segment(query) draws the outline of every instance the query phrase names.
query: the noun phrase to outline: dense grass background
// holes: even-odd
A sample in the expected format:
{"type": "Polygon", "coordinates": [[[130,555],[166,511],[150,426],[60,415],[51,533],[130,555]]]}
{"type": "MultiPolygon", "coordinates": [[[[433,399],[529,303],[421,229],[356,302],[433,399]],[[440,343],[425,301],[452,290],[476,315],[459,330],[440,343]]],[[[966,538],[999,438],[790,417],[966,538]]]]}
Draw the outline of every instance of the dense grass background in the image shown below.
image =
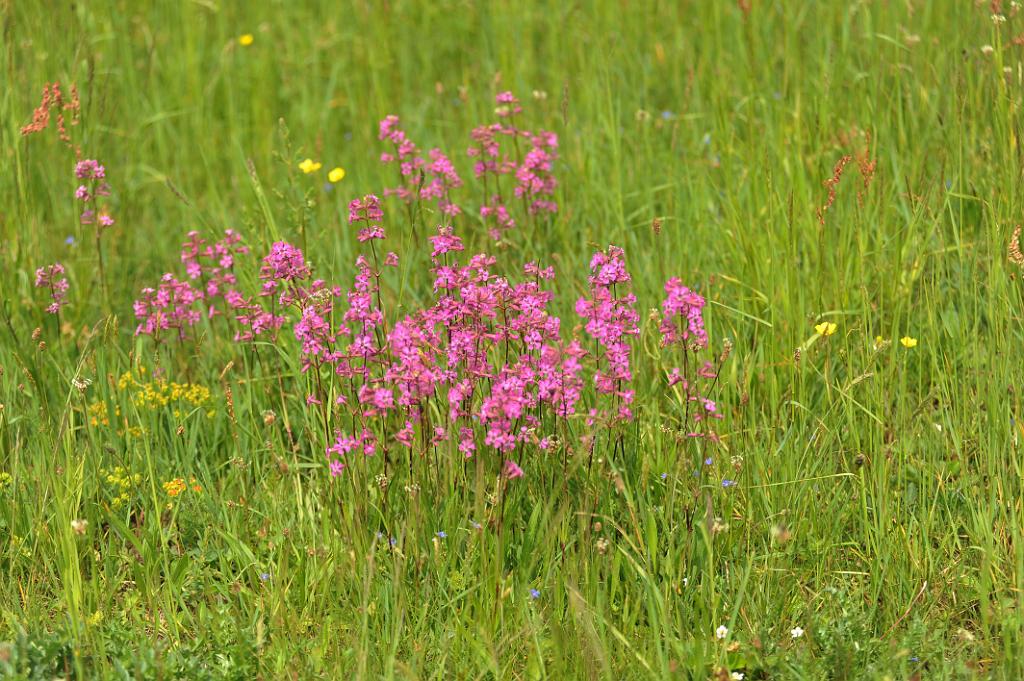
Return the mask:
{"type": "MultiPolygon", "coordinates": [[[[970,1],[469,3],[465,2],[2,3],[0,161],[0,369],[0,607],[0,674],[127,678],[729,678],[1020,678],[1022,663],[1024,552],[1020,435],[1022,273],[1007,262],[1007,243],[1020,214],[1020,115],[1024,18],[1004,1],[1005,24],[992,21],[990,4],[970,1]],[[186,231],[238,228],[260,254],[273,234],[306,241],[319,273],[348,282],[356,245],[341,213],[348,199],[389,185],[377,160],[376,121],[396,112],[422,147],[441,146],[461,163],[471,126],[490,120],[497,89],[512,89],[526,101],[528,119],[561,135],[559,215],[550,228],[515,233],[507,257],[555,262],[563,304],[577,295],[593,247],[624,246],[643,311],[656,305],[663,280],[676,274],[708,295],[711,343],[736,345],[720,381],[726,443],[707,476],[691,479],[692,457],[665,430],[674,420],[653,363],[637,377],[641,416],[620,456],[602,456],[601,475],[520,487],[508,501],[505,531],[473,530],[483,501],[442,475],[386,513],[367,479],[331,483],[321,445],[305,425],[298,386],[283,396],[252,380],[238,349],[215,341],[169,359],[179,379],[207,386],[212,398],[177,431],[165,415],[133,409],[116,378],[152,359],[153,346],[132,338],[131,303],[140,288],[175,267],[186,231]],[[77,224],[71,156],[52,134],[20,137],[45,82],[78,83],[84,112],[75,134],[85,153],[106,163],[118,225],[103,237],[108,292],[100,287],[91,233],[77,224]],[[34,269],[57,259],[68,265],[72,287],[60,330],[32,284],[34,269]],[[817,220],[836,161],[865,150],[878,167],[865,192],[852,164],[822,225],[817,220]],[[86,409],[96,400],[120,409],[147,437],[90,426],[86,409]],[[349,172],[332,191],[294,166],[307,155],[349,172]],[[138,478],[120,512],[109,507],[120,491],[106,477],[116,465],[138,478]],[[168,503],[162,483],[180,477],[203,486],[168,503]],[[838,324],[838,334],[805,345],[823,319],[838,324]],[[388,551],[377,530],[402,536],[402,551],[388,551]],[[916,349],[873,341],[919,338],[916,349]],[[291,448],[281,425],[287,418],[300,444],[291,448]],[[75,376],[94,380],[84,393],[71,385],[75,376]],[[83,536],[71,530],[75,518],[90,522],[83,536]],[[728,528],[710,533],[706,516],[728,528]]],[[[429,293],[422,247],[396,225],[388,228],[404,256],[403,281],[388,296],[407,306],[429,293]]]]}

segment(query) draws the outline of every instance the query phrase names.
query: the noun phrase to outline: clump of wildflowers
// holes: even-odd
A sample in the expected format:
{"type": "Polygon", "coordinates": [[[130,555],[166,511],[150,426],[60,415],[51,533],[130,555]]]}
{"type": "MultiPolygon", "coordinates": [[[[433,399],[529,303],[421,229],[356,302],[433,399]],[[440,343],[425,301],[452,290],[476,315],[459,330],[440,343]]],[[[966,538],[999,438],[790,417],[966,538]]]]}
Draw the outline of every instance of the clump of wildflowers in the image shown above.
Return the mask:
{"type": "Polygon", "coordinates": [[[589,297],[581,297],[576,304],[576,313],[586,320],[586,331],[594,340],[598,349],[593,357],[596,365],[593,381],[597,392],[614,396],[618,407],[612,418],[627,420],[632,418],[631,404],[635,394],[629,387],[632,380],[630,338],[639,335],[639,316],[635,308],[636,298],[628,289],[631,278],[626,268],[623,249],[611,245],[607,250],[595,253],[590,262],[591,275],[587,278],[591,289],[589,297]]]}
{"type": "Polygon", "coordinates": [[[78,162],[75,167],[75,176],[81,182],[75,192],[75,198],[83,204],[80,220],[81,224],[86,225],[96,224],[99,229],[112,226],[115,220],[99,199],[110,197],[110,187],[106,180],[106,174],[105,167],[95,160],[87,159],[78,162]]]}
{"type": "Polygon", "coordinates": [[[501,121],[477,127],[471,133],[472,144],[466,154],[475,161],[473,171],[476,178],[483,183],[485,200],[479,211],[493,239],[498,240],[517,224],[510,208],[514,197],[525,209],[525,217],[543,213],[557,213],[557,204],[553,198],[557,183],[552,169],[557,158],[558,140],[556,134],[546,131],[532,132],[517,126],[516,118],[523,110],[518,99],[510,92],[501,92],[496,97],[497,106],[495,113],[501,121]],[[510,140],[511,149],[503,149],[502,140],[510,140]],[[512,177],[512,188],[508,187],[504,177],[512,177]]]}
{"type": "MultiPolygon", "coordinates": [[[[703,312],[706,302],[703,297],[682,284],[678,278],[670,278],[664,286],[666,296],[662,303],[662,314],[659,326],[662,348],[676,348],[682,352],[682,368],[677,366],[670,368],[668,376],[668,386],[678,391],[685,403],[684,420],[685,436],[692,438],[709,438],[712,442],[718,439],[706,426],[707,419],[722,419],[717,403],[709,396],[717,382],[718,372],[710,361],[699,362],[696,355],[708,346],[708,335],[705,328],[703,312]],[[698,428],[698,423],[705,427],[698,428]]],[[[720,359],[724,362],[731,347],[728,343],[720,359]]],[[[727,480],[722,486],[727,487],[734,483],[727,480]]]]}
{"type": "Polygon", "coordinates": [[[376,239],[384,240],[385,236],[381,223],[383,219],[383,214],[378,197],[371,194],[365,196],[361,199],[355,199],[350,202],[348,220],[351,225],[359,227],[357,241],[364,242],[376,239]]]}
{"type": "MultiPolygon", "coordinates": [[[[557,185],[553,167],[557,159],[558,139],[554,133],[543,130],[536,132],[520,127],[516,118],[524,110],[512,93],[503,91],[496,96],[498,122],[476,127],[471,134],[472,143],[466,153],[473,161],[473,176],[482,186],[482,202],[476,211],[496,241],[518,224],[517,220],[531,219],[538,214],[558,212],[554,196],[557,185]]],[[[431,149],[424,155],[403,129],[397,116],[389,115],[380,121],[378,139],[390,144],[390,149],[381,154],[380,161],[397,168],[398,185],[385,189],[384,196],[395,196],[408,205],[409,222],[414,223],[422,214],[422,204],[432,204],[446,225],[464,212],[454,197],[464,183],[451,158],[438,148],[431,149]]]]}
{"type": "Polygon", "coordinates": [[[123,467],[117,466],[109,470],[105,469],[101,470],[105,486],[106,495],[109,500],[109,507],[114,510],[129,506],[135,491],[141,483],[141,475],[137,473],[131,473],[123,467]]]}
{"type": "Polygon", "coordinates": [[[166,494],[173,499],[187,492],[199,493],[202,492],[202,487],[197,482],[195,478],[191,477],[187,483],[183,478],[178,477],[163,483],[162,486],[166,494]]]}
{"type": "Polygon", "coordinates": [[[666,347],[671,345],[684,344],[697,348],[707,347],[708,339],[704,326],[703,313],[705,302],[703,297],[684,286],[678,278],[670,278],[665,285],[666,297],[662,304],[663,315],[659,328],[662,335],[662,345],[666,347]]]}
{"type": "Polygon", "coordinates": [[[49,290],[51,302],[45,309],[47,313],[56,315],[66,303],[66,296],[69,286],[68,282],[65,276],[65,269],[61,263],[55,263],[35,270],[35,287],[49,290]]]}
{"type": "Polygon", "coordinates": [[[392,144],[392,151],[382,153],[380,159],[382,163],[397,165],[400,179],[400,185],[385,190],[385,196],[395,195],[409,205],[418,200],[433,201],[441,213],[449,218],[461,214],[461,208],[451,200],[451,192],[462,185],[462,181],[450,159],[438,148],[430,149],[427,160],[421,156],[418,148],[400,127],[400,118],[389,114],[379,123],[379,139],[392,144]]]}
{"type": "MultiPolygon", "coordinates": [[[[380,160],[397,168],[398,184],[382,193],[404,202],[412,227],[435,215],[434,228],[424,242],[429,248],[432,291],[417,305],[415,295],[402,299],[402,314],[392,315],[389,267],[398,267],[399,256],[384,247],[388,223],[382,199],[371,193],[349,202],[347,219],[360,245],[348,289],[320,279],[302,249],[286,241],[274,242],[261,260],[255,257],[232,230],[214,243],[191,231],[180,253],[185,275],[166,274],[157,288],[145,289],[135,305],[139,333],[160,341],[200,334],[188,330],[201,323],[211,331],[227,326],[240,342],[266,337],[302,362],[299,376],[275,375],[284,397],[292,380],[332,476],[342,475],[349,466],[383,467],[381,489],[394,471],[392,457],[408,457],[410,495],[417,489],[416,468],[447,454],[460,460],[475,458],[501,482],[522,478],[535,459],[561,450],[563,465],[578,443],[592,452],[601,426],[613,430],[633,417],[635,344],[640,332],[637,302],[623,249],[613,245],[592,255],[586,289],[574,308],[583,323],[567,332],[554,312],[554,268],[533,261],[512,270],[492,254],[468,252],[462,228],[468,219],[457,201],[463,182],[452,160],[437,148],[424,153],[407,136],[396,116],[381,120],[379,138],[390,145],[380,160]]],[[[473,176],[483,187],[479,218],[496,239],[517,225],[555,211],[557,138],[553,133],[528,131],[517,123],[524,107],[510,92],[497,97],[496,122],[472,131],[473,176]]],[[[690,436],[714,439],[705,421],[721,417],[712,397],[718,370],[693,356],[709,346],[703,318],[705,299],[674,278],[666,283],[659,324],[663,351],[683,354],[669,374],[669,386],[683,398],[690,436]]],[[[137,406],[162,403],[163,383],[139,391],[137,406]]],[[[187,402],[195,387],[181,387],[187,402]]],[[[209,395],[195,393],[197,408],[209,395]]],[[[310,160],[305,166],[314,173],[319,165],[310,160]]]]}
{"type": "Polygon", "coordinates": [[[158,339],[162,336],[164,331],[174,331],[176,336],[181,339],[185,337],[187,329],[196,324],[202,316],[196,305],[202,298],[202,293],[194,288],[187,282],[176,279],[172,273],[166,273],[157,288],[144,288],[140,299],[134,302],[134,313],[139,322],[134,335],[148,335],[158,339]]]}
{"type": "Polygon", "coordinates": [[[211,318],[218,314],[217,303],[223,299],[225,308],[234,309],[246,307],[246,303],[236,289],[237,279],[234,270],[236,258],[249,254],[249,248],[243,244],[241,236],[235,231],[227,229],[223,238],[210,244],[195,231],[188,232],[188,240],[182,245],[181,260],[190,279],[199,283],[199,290],[205,302],[206,315],[211,318]]]}

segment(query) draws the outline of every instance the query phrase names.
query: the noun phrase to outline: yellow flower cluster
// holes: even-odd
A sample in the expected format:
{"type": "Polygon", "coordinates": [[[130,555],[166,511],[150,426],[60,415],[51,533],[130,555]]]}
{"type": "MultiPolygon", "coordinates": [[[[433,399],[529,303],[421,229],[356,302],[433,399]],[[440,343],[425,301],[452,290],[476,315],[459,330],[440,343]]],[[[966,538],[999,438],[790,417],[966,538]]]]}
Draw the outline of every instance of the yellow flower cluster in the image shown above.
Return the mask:
{"type": "Polygon", "coordinates": [[[4,490],[12,484],[13,479],[10,473],[3,471],[0,474],[0,491],[4,490]]]}
{"type": "Polygon", "coordinates": [[[178,496],[189,489],[196,493],[202,492],[202,488],[193,476],[187,485],[183,478],[176,478],[163,483],[162,486],[166,493],[173,498],[178,496]]]}
{"type": "Polygon", "coordinates": [[[132,401],[138,408],[154,410],[168,406],[171,402],[184,402],[197,408],[210,400],[210,390],[205,386],[198,384],[170,382],[165,379],[155,379],[144,383],[137,380],[130,371],[123,374],[118,382],[118,390],[129,390],[133,393],[132,401]]]}
{"type": "Polygon", "coordinates": [[[112,500],[110,505],[114,508],[119,508],[129,503],[131,498],[129,492],[131,488],[140,484],[141,480],[141,475],[137,474],[131,474],[122,467],[119,466],[109,470],[105,469],[101,470],[101,473],[104,477],[105,481],[111,488],[112,500]]]}
{"type": "MultiPolygon", "coordinates": [[[[173,413],[176,418],[180,419],[187,415],[189,408],[198,408],[212,400],[209,388],[200,384],[171,382],[161,378],[144,382],[138,379],[146,373],[143,366],[137,370],[138,377],[130,371],[123,373],[117,382],[118,391],[129,393],[131,402],[141,410],[155,411],[174,405],[173,413]]],[[[110,416],[106,401],[95,401],[88,406],[88,415],[92,426],[110,426],[110,416]]],[[[115,417],[121,417],[121,409],[115,406],[115,417]]],[[[215,410],[207,410],[206,415],[211,418],[215,415],[215,410]]]]}
{"type": "MultiPolygon", "coordinates": [[[[98,400],[91,403],[88,407],[88,413],[90,424],[95,427],[100,425],[109,426],[110,424],[107,402],[98,400]]],[[[120,417],[121,413],[119,407],[115,407],[115,416],[120,417]]]]}

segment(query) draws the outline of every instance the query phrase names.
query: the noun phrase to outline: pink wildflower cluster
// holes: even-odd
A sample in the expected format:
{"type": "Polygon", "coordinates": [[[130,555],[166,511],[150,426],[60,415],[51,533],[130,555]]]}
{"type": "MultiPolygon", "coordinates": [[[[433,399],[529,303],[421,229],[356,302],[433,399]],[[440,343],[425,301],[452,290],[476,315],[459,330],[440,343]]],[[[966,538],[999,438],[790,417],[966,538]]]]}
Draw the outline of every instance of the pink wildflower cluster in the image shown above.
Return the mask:
{"type": "Polygon", "coordinates": [[[144,288],[140,299],[136,300],[133,307],[135,315],[140,321],[136,329],[136,335],[148,335],[160,340],[164,331],[174,330],[178,339],[184,339],[187,330],[201,320],[202,316],[196,304],[203,299],[203,293],[192,287],[187,281],[179,281],[170,273],[166,273],[157,288],[144,288]]]}
{"type": "Polygon", "coordinates": [[[580,297],[576,305],[577,314],[586,320],[586,330],[595,341],[599,349],[595,354],[598,367],[593,379],[597,393],[614,395],[617,399],[618,408],[614,418],[628,421],[633,417],[630,407],[635,393],[628,387],[632,380],[629,338],[639,334],[639,316],[635,308],[636,298],[628,289],[631,279],[625,265],[624,253],[621,248],[611,246],[605,251],[595,253],[590,263],[591,274],[588,279],[590,286],[590,297],[580,297]]]}
{"type": "MultiPolygon", "coordinates": [[[[378,266],[375,243],[384,238],[384,214],[376,197],[368,196],[350,203],[349,222],[375,235],[362,241],[371,254],[356,257],[353,284],[346,290],[316,278],[302,251],[291,243],[275,242],[262,260],[254,261],[234,231],[212,244],[191,232],[181,252],[188,281],[167,273],[156,289],[144,289],[134,308],[140,321],[137,332],[161,341],[184,338],[187,329],[206,319],[224,317],[236,329],[235,340],[248,341],[267,331],[279,344],[278,329],[290,327],[305,378],[306,402],[335,434],[324,448],[331,474],[338,475],[353,462],[353,452],[368,456],[406,451],[411,459],[417,451],[447,447],[467,459],[486,452],[509,480],[525,475],[522,461],[575,438],[592,445],[594,429],[631,419],[633,398],[632,345],[639,332],[639,320],[623,249],[611,245],[590,260],[589,292],[575,303],[589,340],[564,335],[560,318],[552,311],[554,269],[528,262],[514,278],[496,273],[497,258],[484,253],[466,256],[463,239],[444,223],[429,237],[434,300],[389,321],[382,289],[387,267],[398,264],[393,252],[378,266]],[[239,266],[256,272],[259,289],[247,293],[234,273],[239,266]],[[574,436],[569,422],[581,418],[585,429],[574,436]]],[[[700,312],[703,301],[671,279],[662,322],[665,344],[680,345],[683,337],[707,343],[700,312]]],[[[719,417],[704,388],[676,371],[671,379],[699,409],[692,422],[719,417]]],[[[700,370],[699,377],[713,376],[710,364],[700,370]]]]}
{"type": "Polygon", "coordinates": [[[474,144],[466,152],[474,160],[474,176],[483,182],[486,200],[478,212],[489,228],[492,239],[500,239],[503,234],[517,225],[509,207],[512,197],[519,200],[528,216],[540,213],[557,213],[557,204],[553,198],[557,183],[553,173],[553,163],[557,159],[558,139],[554,133],[546,131],[533,132],[517,127],[515,117],[523,111],[519,101],[511,92],[502,92],[495,97],[498,104],[496,113],[502,121],[477,127],[470,133],[474,144]],[[502,188],[504,176],[511,176],[514,180],[510,196],[508,187],[502,188]],[[503,149],[502,140],[510,140],[511,151],[503,149]],[[523,156],[523,146],[528,147],[523,156]]]}
{"type": "Polygon", "coordinates": [[[685,344],[697,348],[707,347],[708,339],[704,326],[703,313],[705,302],[703,297],[684,286],[678,278],[672,278],[665,283],[666,297],[662,304],[663,316],[659,327],[662,334],[662,346],[685,344]]]}
{"type": "MultiPolygon", "coordinates": [[[[382,454],[386,470],[392,457],[408,457],[410,471],[427,451],[447,451],[461,458],[486,457],[502,480],[524,477],[533,460],[558,449],[568,453],[579,444],[592,453],[599,429],[612,429],[633,418],[633,346],[640,333],[637,303],[623,250],[613,245],[592,255],[587,289],[574,306],[584,325],[566,332],[556,311],[554,268],[533,262],[510,270],[492,254],[468,253],[452,192],[463,184],[451,161],[436,148],[424,156],[401,128],[399,118],[390,115],[380,123],[379,137],[393,146],[381,159],[398,167],[400,186],[384,192],[405,202],[412,227],[424,217],[423,202],[436,204],[439,223],[428,237],[432,294],[417,304],[415,295],[403,298],[402,313],[394,315],[399,255],[384,251],[386,215],[381,199],[371,193],[348,203],[347,219],[361,245],[347,289],[321,280],[301,249],[285,240],[273,243],[262,260],[256,260],[232,230],[211,244],[192,231],[180,254],[187,281],[167,273],[158,287],[146,289],[135,305],[139,334],[151,335],[158,342],[185,338],[187,329],[204,322],[211,332],[225,324],[242,343],[264,336],[301,362],[301,374],[292,378],[305,400],[313,431],[319,434],[331,474],[338,475],[358,460],[382,454]]],[[[516,122],[523,108],[507,91],[497,96],[499,122],[473,130],[474,175],[484,187],[480,216],[496,238],[520,221],[555,209],[553,165],[557,157],[557,139],[553,133],[523,131],[516,122]]],[[[702,298],[673,279],[668,282],[660,327],[665,347],[680,346],[685,354],[707,346],[702,298]]],[[[684,368],[697,365],[687,361],[670,375],[670,387],[683,389],[690,424],[720,417],[712,398],[716,373],[709,363],[689,377],[684,368]]]]}
{"type": "Polygon", "coordinates": [[[101,208],[99,198],[110,197],[110,187],[105,178],[105,167],[95,160],[86,159],[78,162],[75,167],[75,177],[81,181],[75,192],[75,198],[84,205],[80,217],[81,224],[86,225],[97,224],[100,228],[113,226],[114,220],[105,206],[101,208]]]}
{"type": "Polygon", "coordinates": [[[375,239],[381,240],[385,238],[385,234],[381,224],[383,214],[378,197],[371,194],[359,199],[355,199],[350,202],[348,220],[351,225],[355,226],[359,225],[358,240],[364,242],[375,239]]]}
{"type": "Polygon", "coordinates": [[[385,196],[395,195],[407,203],[419,200],[434,201],[442,214],[450,218],[460,214],[462,209],[450,199],[451,191],[463,185],[462,181],[450,159],[438,148],[430,149],[427,160],[421,156],[418,148],[399,127],[400,119],[394,115],[388,115],[379,124],[379,139],[391,143],[393,151],[380,154],[380,160],[384,163],[397,165],[401,182],[396,188],[385,189],[385,196]]]}
{"type": "Polygon", "coordinates": [[[48,289],[50,294],[51,302],[45,309],[48,314],[58,314],[60,310],[66,303],[66,295],[69,285],[65,277],[65,269],[61,263],[55,263],[36,270],[35,287],[48,289]]]}
{"type": "Polygon", "coordinates": [[[181,261],[185,266],[188,277],[192,280],[200,280],[202,290],[206,299],[212,303],[208,307],[208,316],[212,317],[217,312],[212,304],[213,299],[222,298],[232,292],[237,281],[234,271],[235,260],[237,256],[249,254],[249,248],[242,244],[241,235],[230,229],[225,231],[224,238],[211,244],[201,237],[197,231],[188,232],[188,240],[183,244],[181,252],[181,261]]]}
{"type": "Polygon", "coordinates": [[[710,361],[700,363],[688,361],[688,353],[694,353],[708,346],[708,339],[703,318],[704,298],[682,284],[678,278],[672,278],[666,282],[664,289],[666,296],[662,303],[662,317],[659,325],[663,348],[681,347],[684,356],[683,371],[674,366],[669,372],[668,385],[681,391],[686,407],[684,422],[687,428],[694,428],[686,433],[688,437],[717,439],[710,429],[697,430],[698,425],[706,425],[707,419],[722,419],[717,404],[709,396],[717,381],[718,373],[710,361]]]}
{"type": "Polygon", "coordinates": [[[167,340],[163,331],[174,329],[177,333],[170,337],[184,338],[187,330],[204,317],[225,316],[237,323],[235,341],[250,341],[266,331],[275,332],[284,324],[285,318],[273,311],[279,303],[276,294],[282,289],[281,298],[288,299],[295,294],[289,283],[308,276],[308,268],[304,268],[301,252],[285,243],[275,244],[259,272],[259,278],[265,282],[258,296],[247,296],[239,291],[235,269],[239,258],[244,258],[251,253],[238,233],[229,229],[219,241],[209,242],[196,231],[189,232],[181,250],[180,258],[188,280],[180,280],[171,273],[166,273],[157,288],[143,288],[141,299],[135,300],[134,309],[138,322],[135,335],[151,335],[158,341],[167,340]],[[268,311],[259,301],[259,297],[270,297],[272,301],[268,311]]]}
{"type": "MultiPolygon", "coordinates": [[[[557,134],[546,131],[535,132],[519,127],[516,118],[523,110],[518,100],[508,91],[496,96],[498,122],[477,127],[471,133],[472,144],[466,154],[474,161],[473,175],[482,184],[483,200],[477,211],[493,239],[498,240],[517,225],[517,220],[530,219],[537,214],[558,212],[554,196],[557,185],[554,170],[558,147],[557,134]]],[[[391,149],[380,156],[382,162],[397,166],[401,184],[385,191],[385,196],[395,195],[408,204],[421,201],[434,202],[448,224],[463,211],[455,202],[452,194],[464,184],[450,158],[437,148],[431,149],[425,158],[400,126],[400,118],[390,114],[379,123],[379,139],[391,144],[391,149]]],[[[418,213],[410,210],[410,216],[418,213]]]]}

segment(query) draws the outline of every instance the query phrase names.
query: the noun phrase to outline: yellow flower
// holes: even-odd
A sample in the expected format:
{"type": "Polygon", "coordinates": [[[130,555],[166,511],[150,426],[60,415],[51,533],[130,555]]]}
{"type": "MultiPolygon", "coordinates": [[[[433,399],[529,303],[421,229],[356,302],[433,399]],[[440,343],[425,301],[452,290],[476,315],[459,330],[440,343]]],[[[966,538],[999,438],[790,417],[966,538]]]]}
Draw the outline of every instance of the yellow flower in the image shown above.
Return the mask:
{"type": "Polygon", "coordinates": [[[328,180],[332,183],[336,183],[341,181],[345,176],[346,172],[343,168],[339,167],[335,167],[329,172],[328,176],[328,180]]]}
{"type": "Polygon", "coordinates": [[[320,162],[316,162],[309,158],[307,158],[297,165],[305,174],[309,174],[318,170],[323,166],[320,162]]]}
{"type": "Polygon", "coordinates": [[[830,322],[822,322],[814,327],[816,332],[821,336],[829,336],[834,334],[837,330],[837,324],[830,322]]]}
{"type": "Polygon", "coordinates": [[[254,41],[254,35],[247,33],[238,37],[238,41],[239,45],[244,46],[248,46],[252,45],[254,41]]]}
{"type": "Polygon", "coordinates": [[[905,336],[900,339],[900,343],[906,348],[912,348],[916,347],[918,343],[917,339],[909,336],[905,336]]]}

